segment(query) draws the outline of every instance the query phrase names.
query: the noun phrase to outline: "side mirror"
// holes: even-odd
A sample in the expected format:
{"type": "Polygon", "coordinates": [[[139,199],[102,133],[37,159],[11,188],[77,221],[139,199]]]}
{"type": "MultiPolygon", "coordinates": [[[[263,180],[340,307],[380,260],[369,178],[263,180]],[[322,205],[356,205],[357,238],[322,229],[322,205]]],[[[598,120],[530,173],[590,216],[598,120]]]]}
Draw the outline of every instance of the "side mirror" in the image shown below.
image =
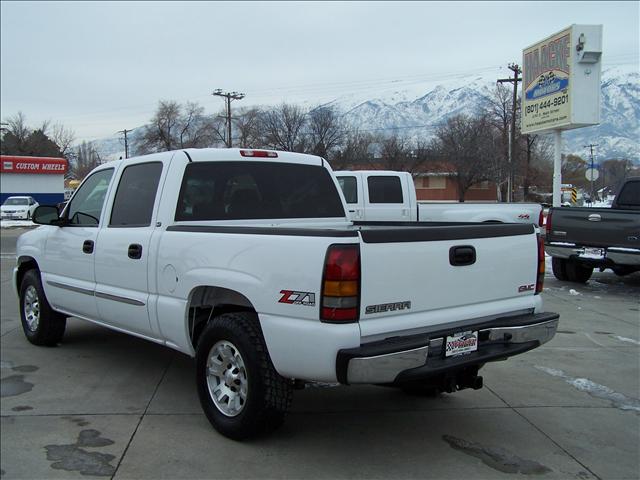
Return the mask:
{"type": "Polygon", "coordinates": [[[59,215],[57,206],[47,205],[39,205],[35,210],[32,216],[33,223],[41,225],[51,225],[60,226],[65,222],[59,218],[59,215]]]}

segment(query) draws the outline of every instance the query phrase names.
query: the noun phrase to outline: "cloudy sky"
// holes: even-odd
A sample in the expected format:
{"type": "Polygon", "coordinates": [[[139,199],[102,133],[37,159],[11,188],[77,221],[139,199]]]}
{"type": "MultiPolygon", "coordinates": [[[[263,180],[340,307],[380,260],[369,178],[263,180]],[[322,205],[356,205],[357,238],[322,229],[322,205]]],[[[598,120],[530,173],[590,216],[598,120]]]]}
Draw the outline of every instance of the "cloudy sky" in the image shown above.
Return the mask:
{"type": "Polygon", "coordinates": [[[523,48],[573,23],[604,24],[604,64],[639,64],[640,2],[256,2],[25,2],[1,1],[1,29],[0,110],[3,119],[21,110],[33,126],[48,119],[73,129],[80,140],[113,136],[118,129],[138,127],[148,121],[160,99],[199,102],[210,113],[222,108],[222,99],[210,95],[215,88],[246,93],[243,106],[308,101],[309,102],[391,83],[427,81],[451,73],[472,73],[489,68],[505,68],[509,62],[520,62],[523,48]]]}

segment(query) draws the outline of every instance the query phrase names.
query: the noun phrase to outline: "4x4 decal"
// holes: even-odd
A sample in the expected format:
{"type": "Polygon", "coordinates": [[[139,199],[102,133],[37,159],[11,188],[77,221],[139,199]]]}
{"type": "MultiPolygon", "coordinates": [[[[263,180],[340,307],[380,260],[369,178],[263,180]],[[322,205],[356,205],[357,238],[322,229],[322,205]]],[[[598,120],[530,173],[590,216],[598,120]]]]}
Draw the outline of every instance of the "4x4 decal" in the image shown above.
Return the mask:
{"type": "Polygon", "coordinates": [[[307,292],[286,290],[281,290],[282,297],[277,301],[280,303],[291,304],[296,305],[315,306],[315,293],[311,292],[307,292]]]}

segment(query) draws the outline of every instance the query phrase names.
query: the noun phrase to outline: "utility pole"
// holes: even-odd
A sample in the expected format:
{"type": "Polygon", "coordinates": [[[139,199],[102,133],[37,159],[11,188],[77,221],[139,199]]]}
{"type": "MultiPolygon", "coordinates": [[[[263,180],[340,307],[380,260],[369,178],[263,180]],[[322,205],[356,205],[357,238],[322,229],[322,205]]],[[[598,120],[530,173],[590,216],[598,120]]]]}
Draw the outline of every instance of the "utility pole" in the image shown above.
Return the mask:
{"type": "Polygon", "coordinates": [[[512,152],[515,148],[516,119],[517,103],[517,83],[523,80],[517,76],[522,73],[522,71],[518,64],[509,64],[508,68],[514,72],[514,78],[498,79],[498,83],[513,83],[513,100],[512,105],[511,126],[509,134],[509,145],[510,143],[508,163],[509,161],[508,194],[507,199],[510,203],[513,199],[513,192],[512,194],[514,176],[513,173],[513,156],[512,152]]]}
{"type": "Polygon", "coordinates": [[[590,150],[590,165],[591,173],[590,184],[591,182],[590,197],[592,204],[594,200],[594,182],[593,175],[594,161],[594,157],[593,153],[594,147],[598,147],[598,144],[588,144],[590,145],[585,145],[584,148],[589,148],[590,150]]]}
{"type": "Polygon", "coordinates": [[[231,92],[224,92],[220,89],[215,89],[211,95],[216,96],[224,97],[226,100],[226,111],[227,133],[227,148],[232,148],[232,138],[231,115],[231,100],[240,100],[245,97],[245,93],[231,92]]]}
{"type": "Polygon", "coordinates": [[[128,158],[128,139],[127,134],[132,131],[132,129],[126,130],[128,129],[123,129],[123,130],[116,132],[118,133],[122,133],[124,134],[125,148],[125,158],[128,158]]]}

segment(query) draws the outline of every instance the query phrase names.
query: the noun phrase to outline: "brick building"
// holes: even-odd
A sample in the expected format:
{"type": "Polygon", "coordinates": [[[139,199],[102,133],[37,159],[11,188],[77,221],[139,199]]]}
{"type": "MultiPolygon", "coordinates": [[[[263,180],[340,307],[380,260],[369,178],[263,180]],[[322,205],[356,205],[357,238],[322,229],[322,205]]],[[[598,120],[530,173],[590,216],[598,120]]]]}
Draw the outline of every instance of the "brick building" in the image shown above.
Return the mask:
{"type": "MultiPolygon", "coordinates": [[[[458,183],[455,174],[444,172],[423,172],[414,174],[414,182],[416,190],[417,199],[420,201],[459,201],[458,183]]],[[[497,190],[495,184],[487,181],[484,181],[469,188],[465,195],[465,201],[497,201],[497,190]]]]}

